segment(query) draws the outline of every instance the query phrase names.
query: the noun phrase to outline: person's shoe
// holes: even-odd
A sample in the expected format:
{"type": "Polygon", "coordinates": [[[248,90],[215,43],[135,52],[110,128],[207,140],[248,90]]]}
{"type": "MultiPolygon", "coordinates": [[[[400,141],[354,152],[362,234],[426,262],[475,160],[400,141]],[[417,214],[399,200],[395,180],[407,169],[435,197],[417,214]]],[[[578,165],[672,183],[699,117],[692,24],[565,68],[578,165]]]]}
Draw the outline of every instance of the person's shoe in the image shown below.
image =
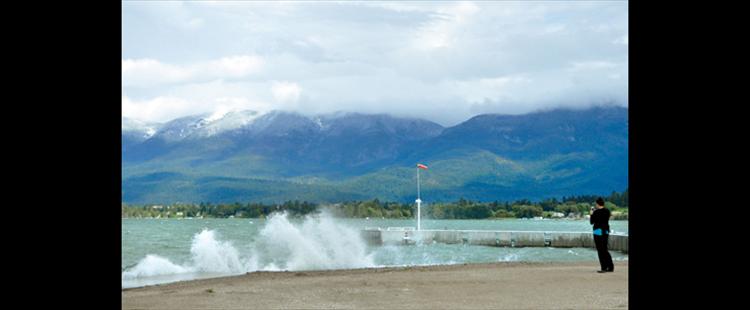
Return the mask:
{"type": "Polygon", "coordinates": [[[603,270],[598,270],[597,273],[605,273],[609,271],[603,270]]]}

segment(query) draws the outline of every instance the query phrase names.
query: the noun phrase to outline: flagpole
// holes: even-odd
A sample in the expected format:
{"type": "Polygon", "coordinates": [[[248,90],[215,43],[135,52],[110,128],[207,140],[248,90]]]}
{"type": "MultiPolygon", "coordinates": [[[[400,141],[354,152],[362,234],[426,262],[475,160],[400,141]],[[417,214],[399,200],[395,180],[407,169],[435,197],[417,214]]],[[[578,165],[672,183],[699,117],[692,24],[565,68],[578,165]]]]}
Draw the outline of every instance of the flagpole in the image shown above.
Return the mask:
{"type": "Polygon", "coordinates": [[[419,170],[420,170],[419,166],[417,166],[417,177],[418,197],[416,201],[417,205],[417,231],[421,231],[421,208],[420,189],[420,181],[419,174],[420,174],[419,170]]]}

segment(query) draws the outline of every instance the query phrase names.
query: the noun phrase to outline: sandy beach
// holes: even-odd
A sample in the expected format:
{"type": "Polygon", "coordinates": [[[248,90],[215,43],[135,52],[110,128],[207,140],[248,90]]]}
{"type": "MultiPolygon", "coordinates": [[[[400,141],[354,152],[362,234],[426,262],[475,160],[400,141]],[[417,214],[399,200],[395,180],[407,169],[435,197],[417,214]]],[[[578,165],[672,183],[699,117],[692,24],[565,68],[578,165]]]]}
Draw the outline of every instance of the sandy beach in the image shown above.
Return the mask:
{"type": "Polygon", "coordinates": [[[522,263],[501,263],[414,267],[292,272],[256,272],[237,276],[189,281],[122,290],[122,309],[624,309],[628,307],[628,262],[615,262],[615,273],[596,274],[598,263],[522,263]]]}

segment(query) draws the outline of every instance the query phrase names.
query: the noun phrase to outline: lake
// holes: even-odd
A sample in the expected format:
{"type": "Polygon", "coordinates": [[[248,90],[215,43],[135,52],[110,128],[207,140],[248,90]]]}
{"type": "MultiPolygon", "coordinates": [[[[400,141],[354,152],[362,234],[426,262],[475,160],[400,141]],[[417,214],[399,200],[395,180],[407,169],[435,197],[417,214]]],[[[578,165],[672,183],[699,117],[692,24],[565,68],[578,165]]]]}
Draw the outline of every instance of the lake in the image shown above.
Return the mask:
{"type": "MultiPolygon", "coordinates": [[[[367,227],[415,227],[415,220],[380,219],[341,219],[324,214],[303,219],[278,215],[265,219],[122,219],[122,287],[132,287],[200,278],[240,274],[251,271],[310,270],[439,264],[452,264],[509,261],[598,261],[595,249],[542,247],[532,248],[513,248],[449,244],[424,244],[405,246],[371,246],[362,241],[359,231],[367,227]]],[[[442,220],[422,219],[421,229],[545,231],[572,231],[587,232],[592,229],[587,220],[538,220],[516,219],[480,220],[442,220]]],[[[628,221],[609,221],[614,234],[628,234],[628,221]]],[[[627,260],[629,255],[610,250],[614,260],[627,260]]]]}

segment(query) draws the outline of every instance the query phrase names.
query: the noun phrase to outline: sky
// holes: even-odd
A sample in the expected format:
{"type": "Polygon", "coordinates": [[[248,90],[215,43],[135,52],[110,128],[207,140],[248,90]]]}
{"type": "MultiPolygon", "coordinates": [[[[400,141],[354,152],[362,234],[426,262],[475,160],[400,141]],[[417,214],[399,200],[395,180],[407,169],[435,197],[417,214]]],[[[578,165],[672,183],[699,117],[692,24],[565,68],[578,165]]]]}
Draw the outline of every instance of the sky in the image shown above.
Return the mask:
{"type": "Polygon", "coordinates": [[[234,110],[285,110],[311,115],[339,112],[380,113],[431,120],[445,126],[452,126],[475,115],[487,113],[518,114],[559,107],[581,108],[602,104],[628,106],[628,3],[620,1],[434,2],[351,2],[141,1],[122,1],[122,117],[149,122],[162,122],[188,115],[209,114],[215,117],[234,110]]]}

